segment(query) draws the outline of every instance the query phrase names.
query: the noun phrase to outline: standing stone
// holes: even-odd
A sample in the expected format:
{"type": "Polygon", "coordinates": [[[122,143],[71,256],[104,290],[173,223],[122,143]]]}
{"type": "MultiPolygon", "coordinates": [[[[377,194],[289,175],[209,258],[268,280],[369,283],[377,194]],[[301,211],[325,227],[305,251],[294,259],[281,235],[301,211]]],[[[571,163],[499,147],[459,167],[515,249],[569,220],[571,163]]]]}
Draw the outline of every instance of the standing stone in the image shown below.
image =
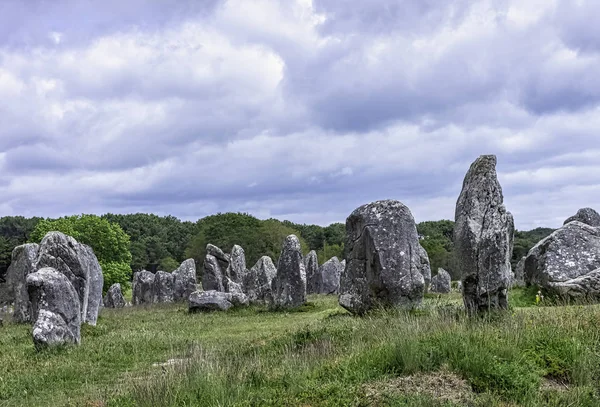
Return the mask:
{"type": "Polygon", "coordinates": [[[434,276],[431,281],[431,292],[438,293],[451,293],[451,277],[449,273],[445,270],[439,267],[437,275],[434,276]]]}
{"type": "Polygon", "coordinates": [[[337,257],[333,257],[322,265],[320,267],[318,271],[319,279],[317,286],[317,292],[320,294],[339,294],[340,278],[342,271],[342,267],[341,263],[337,257]]]}
{"type": "Polygon", "coordinates": [[[525,264],[526,256],[525,256],[521,258],[521,259],[517,264],[514,273],[512,281],[512,286],[515,287],[524,287],[525,285],[525,264]]]}
{"type": "Polygon", "coordinates": [[[576,298],[588,296],[591,300],[596,298],[595,280],[597,279],[597,271],[600,267],[600,228],[593,227],[578,221],[571,221],[538,243],[529,251],[524,263],[525,280],[527,284],[539,286],[552,294],[576,298]]]}
{"type": "Polygon", "coordinates": [[[421,303],[423,297],[425,281],[422,273],[421,254],[415,222],[410,210],[401,202],[393,200],[383,200],[364,205],[356,209],[346,220],[346,256],[347,264],[341,280],[339,304],[353,314],[362,314],[377,306],[393,307],[397,306],[412,307],[421,303]]]}
{"type": "Polygon", "coordinates": [[[31,306],[27,288],[26,279],[28,275],[36,271],[35,264],[39,249],[39,245],[35,244],[25,244],[14,248],[12,252],[11,263],[6,273],[8,289],[14,302],[14,306],[13,321],[20,323],[31,322],[31,306]]]}
{"type": "Polygon", "coordinates": [[[273,297],[273,306],[276,308],[296,308],[306,303],[306,275],[300,243],[298,239],[295,235],[289,235],[284,241],[277,267],[277,273],[271,284],[273,297]]]}
{"type": "Polygon", "coordinates": [[[202,285],[204,290],[207,291],[213,290],[221,292],[225,291],[224,290],[223,279],[223,274],[219,263],[216,257],[212,255],[206,254],[203,266],[202,285]]]}
{"type": "Polygon", "coordinates": [[[122,293],[121,286],[119,283],[114,283],[109,289],[106,294],[104,298],[104,307],[109,308],[121,308],[125,307],[125,301],[124,297],[122,293]]]}
{"type": "Polygon", "coordinates": [[[244,278],[248,271],[246,268],[246,264],[245,253],[242,247],[238,245],[234,245],[231,252],[230,257],[229,266],[226,271],[226,277],[229,278],[224,280],[225,289],[229,292],[231,291],[227,284],[228,279],[241,286],[243,283],[244,278]]]}
{"type": "Polygon", "coordinates": [[[153,301],[155,303],[170,303],[174,301],[174,281],[175,275],[164,271],[157,271],[154,278],[153,301]]]}
{"type": "Polygon", "coordinates": [[[31,301],[31,317],[34,322],[33,331],[33,338],[36,348],[67,344],[80,344],[81,311],[78,293],[65,275],[51,268],[43,268],[38,271],[28,275],[26,281],[29,297],[31,301]]]}
{"type": "Polygon", "coordinates": [[[317,255],[316,251],[312,250],[307,254],[304,260],[306,274],[307,288],[307,294],[313,294],[318,293],[318,286],[320,282],[319,267],[317,255]]]}
{"type": "Polygon", "coordinates": [[[248,297],[250,303],[257,304],[267,304],[272,302],[271,284],[277,273],[277,270],[270,257],[266,256],[262,256],[258,261],[250,270],[248,274],[246,275],[244,285],[244,291],[248,297]]]}
{"type": "Polygon", "coordinates": [[[497,178],[496,169],[496,157],[492,155],[480,156],[471,166],[464,180],[463,187],[456,206],[454,237],[455,250],[463,284],[463,300],[467,311],[471,312],[495,309],[506,309],[508,305],[507,290],[510,284],[511,274],[510,260],[512,256],[514,229],[513,217],[506,209],[503,203],[502,190],[497,178]]]}
{"type": "Polygon", "coordinates": [[[43,239],[39,247],[38,257],[35,266],[38,270],[45,267],[52,267],[67,277],[78,293],[82,315],[82,321],[95,326],[102,299],[103,277],[100,265],[93,251],[89,246],[78,243],[75,239],[60,232],[49,232],[43,239]]]}
{"type": "Polygon", "coordinates": [[[345,259],[341,261],[342,272],[344,270],[345,270],[346,265],[346,261],[345,259]]]}
{"type": "Polygon", "coordinates": [[[186,301],[191,293],[197,290],[197,281],[195,260],[191,259],[188,259],[181,263],[180,267],[173,272],[174,280],[173,297],[174,301],[186,301]]]}
{"type": "Polygon", "coordinates": [[[215,257],[219,263],[219,265],[222,271],[226,271],[228,269],[230,260],[230,255],[225,253],[218,247],[211,244],[207,244],[206,251],[207,255],[211,255],[215,257]]]}
{"type": "Polygon", "coordinates": [[[564,225],[565,225],[573,221],[578,221],[593,227],[600,227],[600,214],[592,208],[583,208],[578,210],[578,212],[573,216],[564,221],[564,225]]]}
{"type": "Polygon", "coordinates": [[[424,288],[424,292],[428,291],[431,284],[432,275],[431,271],[430,262],[426,250],[419,244],[418,248],[421,265],[421,274],[423,275],[425,284],[424,288]]]}
{"type": "Polygon", "coordinates": [[[132,292],[132,304],[135,305],[151,304],[153,302],[155,294],[154,293],[155,286],[154,285],[155,275],[149,271],[143,270],[145,271],[136,272],[133,277],[132,292]]]}

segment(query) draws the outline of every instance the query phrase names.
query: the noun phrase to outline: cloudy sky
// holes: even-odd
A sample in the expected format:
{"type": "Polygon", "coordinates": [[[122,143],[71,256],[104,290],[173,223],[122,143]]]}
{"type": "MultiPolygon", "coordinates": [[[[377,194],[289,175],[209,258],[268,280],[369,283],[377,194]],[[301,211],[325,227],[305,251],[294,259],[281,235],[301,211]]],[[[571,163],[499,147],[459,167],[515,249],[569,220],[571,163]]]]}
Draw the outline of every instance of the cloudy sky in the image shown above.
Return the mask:
{"type": "Polygon", "coordinates": [[[322,224],[344,220],[355,207],[376,199],[393,198],[407,203],[418,221],[451,218],[467,166],[480,154],[496,154],[507,207],[515,216],[517,229],[558,225],[582,206],[600,207],[600,2],[596,0],[311,0],[177,0],[30,1],[2,0],[0,4],[0,215],[57,216],[79,213],[117,213],[150,212],[193,220],[215,212],[242,211],[259,216],[322,224]]]}

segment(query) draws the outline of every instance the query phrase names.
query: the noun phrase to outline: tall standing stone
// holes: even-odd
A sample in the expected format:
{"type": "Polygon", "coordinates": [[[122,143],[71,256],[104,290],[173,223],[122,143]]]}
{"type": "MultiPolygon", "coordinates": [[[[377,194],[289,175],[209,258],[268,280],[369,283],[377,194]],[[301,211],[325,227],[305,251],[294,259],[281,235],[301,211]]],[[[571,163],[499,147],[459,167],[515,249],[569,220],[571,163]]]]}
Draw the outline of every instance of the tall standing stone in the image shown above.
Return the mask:
{"type": "Polygon", "coordinates": [[[204,291],[208,291],[212,290],[220,292],[224,292],[223,278],[223,274],[218,259],[214,256],[210,254],[206,254],[203,266],[202,284],[204,291]]]}
{"type": "Polygon", "coordinates": [[[143,270],[135,273],[133,277],[132,290],[132,304],[134,305],[153,304],[155,293],[154,295],[155,284],[154,286],[155,275],[149,271],[143,270]]]}
{"type": "Polygon", "coordinates": [[[125,307],[126,302],[122,293],[121,286],[119,283],[114,283],[109,289],[106,294],[104,298],[104,307],[109,308],[121,308],[125,307]]]}
{"type": "Polygon", "coordinates": [[[8,289],[14,302],[14,309],[13,318],[15,322],[23,323],[31,321],[31,306],[27,288],[26,279],[28,275],[36,271],[35,263],[39,250],[39,245],[35,244],[25,244],[14,248],[12,252],[11,263],[6,274],[8,289]]]}
{"type": "Polygon", "coordinates": [[[227,283],[228,279],[240,286],[243,284],[244,277],[248,272],[246,265],[245,253],[243,248],[238,245],[234,245],[230,255],[229,266],[226,271],[226,279],[224,279],[224,283],[226,291],[230,292],[231,291],[227,283]]]}
{"type": "Polygon", "coordinates": [[[229,266],[230,259],[230,255],[224,252],[218,247],[209,243],[206,247],[206,254],[214,256],[218,260],[220,268],[223,272],[227,270],[229,266]]]}
{"type": "Polygon", "coordinates": [[[421,255],[415,221],[409,209],[399,201],[391,200],[383,200],[364,205],[356,209],[346,220],[346,267],[341,277],[339,304],[353,314],[362,314],[377,306],[392,307],[413,307],[422,301],[424,290],[424,279],[422,272],[421,255]]]}
{"type": "Polygon", "coordinates": [[[266,256],[262,256],[250,270],[246,276],[244,281],[243,290],[248,297],[250,303],[261,304],[271,303],[272,299],[271,284],[277,273],[277,270],[270,257],[266,256]]]}
{"type": "Polygon", "coordinates": [[[430,291],[434,293],[451,293],[451,277],[449,273],[445,270],[439,267],[437,274],[432,278],[430,291]]]}
{"type": "Polygon", "coordinates": [[[507,291],[511,281],[511,267],[510,262],[513,247],[514,223],[511,213],[507,211],[503,203],[502,190],[497,178],[496,169],[496,157],[492,155],[485,155],[478,158],[471,166],[464,180],[462,190],[456,205],[454,236],[454,244],[463,285],[463,298],[466,309],[470,312],[498,309],[506,309],[508,305],[507,291]]]}
{"type": "Polygon", "coordinates": [[[573,216],[564,221],[564,225],[565,225],[573,221],[578,221],[593,227],[600,227],[600,214],[592,208],[583,208],[578,210],[578,212],[573,216]]]}
{"type": "Polygon", "coordinates": [[[432,276],[429,258],[426,250],[419,244],[418,248],[421,265],[421,274],[423,275],[425,284],[424,288],[424,292],[427,292],[431,284],[432,276]]]}
{"type": "Polygon", "coordinates": [[[180,267],[173,272],[174,280],[173,297],[174,301],[187,301],[190,295],[197,290],[197,284],[196,265],[194,259],[188,259],[181,263],[180,267]]]}
{"type": "Polygon", "coordinates": [[[343,268],[341,263],[337,257],[333,257],[320,266],[318,272],[319,279],[317,285],[317,292],[320,294],[338,294],[339,290],[341,273],[343,268]]]}
{"type": "Polygon", "coordinates": [[[289,235],[284,241],[277,267],[277,273],[271,284],[273,297],[273,306],[276,308],[294,308],[303,305],[306,301],[306,275],[304,263],[299,240],[295,235],[289,235]]]}
{"type": "Polygon", "coordinates": [[[102,299],[103,277],[100,265],[93,251],[89,246],[79,243],[75,239],[60,232],[49,232],[40,243],[38,255],[35,266],[38,270],[45,267],[52,267],[67,277],[77,292],[79,297],[82,316],[82,321],[95,326],[102,299]]]}
{"type": "Polygon", "coordinates": [[[170,303],[174,301],[174,283],[175,275],[164,271],[157,271],[154,278],[153,301],[155,303],[170,303]]]}
{"type": "Polygon", "coordinates": [[[29,297],[31,301],[31,317],[34,322],[33,331],[33,338],[36,348],[67,344],[79,344],[80,340],[81,311],[78,293],[65,275],[51,268],[43,268],[28,275],[26,281],[29,297]]]}
{"type": "Polygon", "coordinates": [[[318,270],[319,272],[319,267],[317,255],[316,251],[312,250],[307,254],[304,260],[306,274],[307,288],[307,294],[313,294],[318,292],[318,285],[320,280],[318,270]]]}

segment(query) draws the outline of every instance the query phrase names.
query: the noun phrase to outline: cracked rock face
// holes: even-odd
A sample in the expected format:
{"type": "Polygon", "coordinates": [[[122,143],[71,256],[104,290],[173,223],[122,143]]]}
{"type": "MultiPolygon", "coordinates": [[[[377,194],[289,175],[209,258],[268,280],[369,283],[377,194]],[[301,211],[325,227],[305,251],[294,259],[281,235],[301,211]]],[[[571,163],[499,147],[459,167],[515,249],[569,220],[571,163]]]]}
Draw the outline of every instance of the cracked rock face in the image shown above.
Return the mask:
{"type": "Polygon", "coordinates": [[[97,319],[102,300],[103,276],[100,265],[93,251],[89,246],[79,243],[75,239],[60,232],[49,232],[43,239],[39,246],[39,250],[35,266],[37,270],[46,267],[52,267],[67,277],[78,294],[82,316],[82,321],[92,325],[96,324],[97,319]]]}
{"type": "MultiPolygon", "coordinates": [[[[232,249],[231,253],[229,257],[229,266],[226,270],[226,277],[230,280],[237,284],[243,284],[244,279],[248,271],[246,265],[245,253],[242,247],[238,245],[234,245],[232,249]]],[[[225,279],[224,283],[226,291],[230,291],[227,285],[227,279],[225,279]]]]}
{"type": "Polygon", "coordinates": [[[187,301],[190,295],[197,290],[197,286],[196,265],[194,259],[187,259],[181,263],[178,269],[172,272],[173,280],[173,301],[187,301]]]}
{"type": "Polygon", "coordinates": [[[295,235],[289,235],[284,241],[277,267],[277,273],[271,284],[273,299],[273,307],[278,308],[296,308],[306,303],[306,275],[304,263],[299,240],[295,235]]]}
{"type": "Polygon", "coordinates": [[[334,257],[329,260],[319,267],[318,272],[317,293],[322,294],[338,294],[339,290],[341,274],[343,270],[342,264],[337,257],[334,257]]]}
{"type": "Polygon", "coordinates": [[[34,322],[33,331],[33,338],[36,348],[67,344],[80,344],[81,311],[78,293],[65,275],[52,268],[42,268],[36,272],[29,274],[26,279],[28,294],[31,301],[31,317],[34,322]]]}
{"type": "Polygon", "coordinates": [[[119,283],[114,283],[109,289],[106,294],[104,298],[104,307],[109,308],[124,308],[126,303],[126,302],[122,293],[121,286],[119,283]]]}
{"type": "Polygon", "coordinates": [[[307,255],[304,260],[306,274],[307,286],[307,294],[313,294],[318,293],[319,275],[319,267],[317,255],[316,251],[311,250],[307,255]]]}
{"type": "Polygon", "coordinates": [[[434,293],[451,293],[451,277],[449,273],[444,269],[440,268],[437,273],[431,280],[431,286],[430,291],[434,293]]]}
{"type": "Polygon", "coordinates": [[[497,178],[496,169],[496,157],[492,155],[480,156],[471,166],[463,182],[463,187],[456,206],[454,237],[455,250],[462,279],[463,300],[467,311],[472,312],[496,309],[506,309],[508,305],[507,291],[512,277],[510,262],[513,247],[514,225],[513,217],[506,209],[503,203],[502,190],[497,178]]]}
{"type": "Polygon", "coordinates": [[[157,271],[154,276],[153,301],[155,303],[170,303],[174,301],[174,285],[175,275],[164,271],[157,271]]]}
{"type": "Polygon", "coordinates": [[[202,285],[204,290],[208,291],[212,290],[222,292],[224,291],[223,278],[223,274],[218,259],[214,256],[210,254],[207,254],[204,261],[203,268],[202,285]]]}
{"type": "Polygon", "coordinates": [[[262,256],[250,270],[248,274],[246,275],[244,283],[244,291],[248,297],[250,303],[257,304],[268,304],[272,302],[271,284],[277,273],[277,270],[271,258],[267,256],[262,256]]]}
{"type": "Polygon", "coordinates": [[[364,205],[356,209],[346,220],[346,266],[341,278],[339,304],[353,314],[362,314],[377,306],[392,307],[414,307],[422,301],[425,284],[421,259],[422,253],[414,219],[409,209],[399,201],[391,200],[383,200],[364,205]]]}
{"type": "Polygon", "coordinates": [[[524,266],[525,281],[529,284],[534,284],[561,295],[577,298],[587,295],[591,298],[598,298],[597,290],[598,270],[600,266],[600,228],[593,227],[578,221],[572,221],[554,232],[531,249],[525,259],[524,266]]]}
{"type": "Polygon", "coordinates": [[[17,247],[12,251],[11,263],[7,271],[7,281],[8,289],[12,294],[14,305],[13,321],[20,323],[31,322],[31,305],[28,293],[26,281],[27,275],[36,272],[35,263],[39,250],[39,245],[35,244],[26,244],[17,247]]]}
{"type": "Polygon", "coordinates": [[[148,271],[144,270],[144,271],[137,272],[134,274],[132,286],[132,304],[135,305],[149,304],[153,303],[154,299],[154,291],[155,287],[154,283],[155,275],[148,271]]]}
{"type": "Polygon", "coordinates": [[[573,216],[564,221],[564,225],[565,225],[573,221],[578,221],[587,225],[595,227],[600,227],[600,214],[592,208],[583,208],[578,210],[578,212],[573,216]]]}

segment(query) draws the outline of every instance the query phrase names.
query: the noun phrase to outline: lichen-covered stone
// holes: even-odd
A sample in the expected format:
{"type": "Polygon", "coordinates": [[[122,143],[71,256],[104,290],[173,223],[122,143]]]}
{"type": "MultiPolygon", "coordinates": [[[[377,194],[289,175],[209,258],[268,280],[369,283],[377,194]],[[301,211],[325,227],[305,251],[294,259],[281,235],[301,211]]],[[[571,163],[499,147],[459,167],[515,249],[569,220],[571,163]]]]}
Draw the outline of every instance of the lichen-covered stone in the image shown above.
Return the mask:
{"type": "Polygon", "coordinates": [[[492,155],[480,156],[471,166],[464,180],[462,190],[456,205],[454,236],[455,251],[458,261],[458,268],[462,277],[464,303],[467,311],[472,312],[496,309],[506,309],[508,305],[507,291],[511,281],[511,269],[510,260],[512,256],[514,228],[513,216],[506,209],[503,203],[502,190],[497,178],[496,169],[496,157],[492,155]]]}
{"type": "Polygon", "coordinates": [[[316,251],[312,250],[307,254],[304,260],[306,274],[307,288],[307,294],[313,294],[318,292],[318,286],[320,282],[319,267],[317,255],[316,251]]]}
{"type": "Polygon", "coordinates": [[[526,256],[525,256],[521,258],[521,259],[517,264],[513,273],[512,278],[512,286],[515,287],[524,287],[525,285],[525,264],[526,256]]]}
{"type": "Polygon", "coordinates": [[[104,298],[104,307],[109,308],[121,308],[125,307],[126,302],[124,297],[122,293],[121,286],[119,283],[114,283],[109,289],[106,294],[104,298]]]}
{"type": "Polygon", "coordinates": [[[341,263],[337,257],[333,257],[320,266],[318,271],[317,292],[320,294],[339,294],[340,279],[343,268],[341,263]]]}
{"type": "Polygon", "coordinates": [[[34,322],[32,335],[36,348],[68,344],[80,344],[81,311],[78,293],[65,275],[52,268],[43,268],[26,276],[27,291],[31,302],[31,318],[34,322]]]}
{"type": "Polygon", "coordinates": [[[306,303],[306,275],[304,263],[299,240],[295,235],[289,235],[284,241],[277,267],[277,273],[271,284],[273,299],[272,306],[276,308],[296,308],[306,303]]]}
{"type": "Polygon", "coordinates": [[[431,286],[430,291],[434,293],[450,293],[451,289],[451,277],[449,273],[444,269],[440,268],[437,273],[431,280],[431,286]]]}
{"type": "Polygon", "coordinates": [[[170,303],[174,301],[174,286],[175,274],[170,273],[163,271],[157,271],[154,278],[153,299],[153,303],[170,303]]]}
{"type": "Polygon", "coordinates": [[[424,292],[428,291],[431,284],[432,275],[431,270],[430,263],[427,252],[419,243],[418,247],[421,264],[421,274],[423,275],[425,283],[424,292]]]}
{"type": "Polygon", "coordinates": [[[155,296],[154,291],[155,287],[154,283],[155,275],[149,271],[143,270],[135,273],[133,277],[132,290],[132,304],[135,305],[152,304],[155,296]]]}
{"type": "Polygon", "coordinates": [[[564,225],[565,225],[573,221],[578,221],[593,227],[600,227],[600,214],[592,208],[583,208],[578,210],[578,212],[573,216],[564,221],[564,225]]]}
{"type": "Polygon", "coordinates": [[[244,282],[243,289],[251,304],[268,304],[272,302],[271,284],[277,273],[277,269],[269,256],[262,256],[250,270],[246,276],[244,282]]]}
{"type": "Polygon", "coordinates": [[[11,294],[11,300],[14,301],[14,306],[13,321],[20,323],[31,322],[31,306],[27,288],[26,280],[26,276],[36,271],[35,264],[39,249],[39,245],[35,244],[25,244],[14,248],[12,252],[11,263],[6,274],[8,290],[11,294]]]}
{"type": "Polygon", "coordinates": [[[244,280],[245,276],[248,272],[246,265],[245,253],[242,247],[238,245],[234,245],[232,249],[231,253],[229,257],[229,265],[225,273],[225,274],[228,279],[224,279],[224,285],[227,292],[231,291],[227,285],[227,281],[231,280],[232,281],[237,284],[242,285],[244,280]]]}
{"type": "Polygon", "coordinates": [[[194,259],[187,259],[180,264],[179,268],[172,272],[174,278],[173,293],[173,301],[187,301],[191,293],[195,292],[197,289],[197,284],[196,265],[194,259]]]}
{"type": "Polygon", "coordinates": [[[364,205],[353,211],[346,221],[346,266],[341,278],[339,304],[353,314],[362,314],[377,306],[392,307],[414,307],[422,302],[425,282],[422,273],[421,252],[415,222],[410,210],[401,202],[393,200],[383,200],[364,205]]]}
{"type": "Polygon", "coordinates": [[[45,267],[52,267],[67,277],[77,292],[79,298],[82,315],[82,321],[92,325],[96,324],[102,298],[103,276],[101,267],[93,251],[89,246],[79,243],[71,237],[59,232],[49,232],[43,239],[39,246],[38,256],[34,267],[38,270],[45,267]]]}
{"type": "Polygon", "coordinates": [[[202,312],[221,311],[225,311],[233,307],[233,303],[231,302],[232,296],[230,293],[220,292],[212,290],[208,291],[197,291],[191,294],[189,298],[189,312],[202,312]]]}
{"type": "Polygon", "coordinates": [[[223,279],[223,275],[218,259],[214,256],[210,254],[207,254],[204,261],[203,268],[202,285],[204,290],[207,291],[213,290],[221,292],[225,291],[224,290],[223,279]]]}

